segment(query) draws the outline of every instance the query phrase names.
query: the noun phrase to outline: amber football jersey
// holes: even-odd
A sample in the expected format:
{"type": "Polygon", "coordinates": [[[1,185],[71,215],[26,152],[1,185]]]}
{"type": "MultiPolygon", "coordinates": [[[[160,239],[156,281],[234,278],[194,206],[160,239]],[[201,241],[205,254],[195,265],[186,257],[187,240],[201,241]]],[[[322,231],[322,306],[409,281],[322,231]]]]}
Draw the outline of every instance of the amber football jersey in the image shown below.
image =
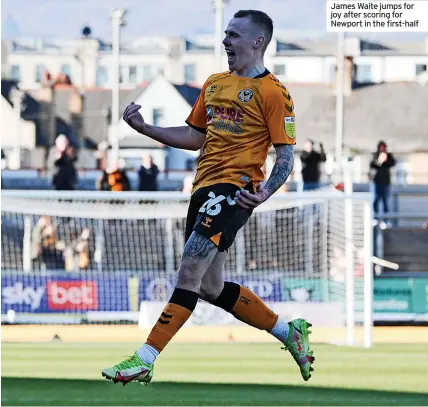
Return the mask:
{"type": "Polygon", "coordinates": [[[252,181],[255,185],[264,180],[262,169],[271,145],[282,144],[294,145],[296,141],[294,105],[291,97],[288,91],[276,77],[267,70],[256,78],[247,78],[239,77],[230,71],[213,75],[208,78],[186,122],[189,126],[207,134],[198,162],[197,173],[195,178],[193,191],[203,186],[207,186],[219,183],[229,183],[242,187],[252,181]]]}

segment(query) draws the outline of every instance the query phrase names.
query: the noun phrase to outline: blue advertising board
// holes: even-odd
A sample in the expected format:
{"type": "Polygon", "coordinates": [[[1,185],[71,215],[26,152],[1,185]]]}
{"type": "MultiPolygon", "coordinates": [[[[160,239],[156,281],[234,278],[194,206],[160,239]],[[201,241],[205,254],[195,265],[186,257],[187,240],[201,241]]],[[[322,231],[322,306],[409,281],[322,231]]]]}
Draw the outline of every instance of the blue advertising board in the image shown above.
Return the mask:
{"type": "Polygon", "coordinates": [[[79,275],[75,277],[65,274],[49,276],[19,273],[21,274],[12,274],[2,275],[1,280],[2,303],[1,308],[2,315],[10,310],[22,313],[30,313],[75,312],[80,313],[88,311],[125,311],[129,309],[128,278],[118,276],[112,277],[108,275],[91,276],[79,275]]]}

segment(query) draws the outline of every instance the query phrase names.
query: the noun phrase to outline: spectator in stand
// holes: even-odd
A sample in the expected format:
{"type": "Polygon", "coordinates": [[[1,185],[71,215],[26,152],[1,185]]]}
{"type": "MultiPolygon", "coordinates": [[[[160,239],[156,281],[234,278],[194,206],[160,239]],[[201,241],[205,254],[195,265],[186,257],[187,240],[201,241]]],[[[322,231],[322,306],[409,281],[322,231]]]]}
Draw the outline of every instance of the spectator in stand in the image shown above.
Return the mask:
{"type": "Polygon", "coordinates": [[[104,191],[113,191],[117,192],[126,191],[130,191],[130,182],[126,172],[125,165],[121,159],[117,164],[113,165],[110,171],[104,171],[100,178],[97,181],[97,190],[104,191]]]}
{"type": "Polygon", "coordinates": [[[69,141],[65,135],[59,135],[56,140],[55,144],[56,150],[56,159],[54,163],[56,170],[52,180],[53,187],[57,190],[73,190],[76,188],[77,180],[77,172],[75,166],[77,158],[73,147],[69,145],[69,141]]]}
{"type": "Polygon", "coordinates": [[[75,272],[84,270],[88,269],[90,260],[89,249],[89,242],[90,232],[89,228],[83,228],[83,230],[74,237],[70,236],[72,240],[64,241],[60,241],[56,244],[58,248],[63,251],[64,262],[65,266],[65,270],[71,272],[75,272]]]}
{"type": "Polygon", "coordinates": [[[41,269],[47,270],[64,269],[64,262],[61,249],[58,245],[58,235],[57,226],[55,225],[51,216],[41,216],[32,229],[31,236],[31,257],[33,261],[38,261],[41,269]]]}
{"type": "Polygon", "coordinates": [[[372,175],[375,187],[375,197],[373,205],[373,209],[375,213],[378,213],[379,207],[379,201],[382,201],[383,205],[383,212],[388,213],[389,209],[388,202],[390,190],[390,185],[391,181],[390,170],[396,163],[395,159],[392,154],[387,151],[387,145],[384,141],[380,141],[378,144],[376,153],[373,154],[373,158],[370,164],[370,169],[374,171],[372,175]]]}
{"type": "Polygon", "coordinates": [[[313,148],[314,144],[312,140],[306,140],[304,144],[304,151],[300,155],[302,166],[302,171],[301,171],[303,182],[303,191],[318,189],[320,186],[320,179],[321,173],[320,168],[320,164],[326,161],[326,156],[323,147],[322,143],[319,144],[320,148],[320,152],[316,152],[313,148]]]}
{"type": "Polygon", "coordinates": [[[138,172],[139,176],[139,191],[157,191],[158,189],[157,176],[158,178],[159,171],[158,167],[154,164],[153,157],[147,153],[143,153],[142,164],[138,172]]]}

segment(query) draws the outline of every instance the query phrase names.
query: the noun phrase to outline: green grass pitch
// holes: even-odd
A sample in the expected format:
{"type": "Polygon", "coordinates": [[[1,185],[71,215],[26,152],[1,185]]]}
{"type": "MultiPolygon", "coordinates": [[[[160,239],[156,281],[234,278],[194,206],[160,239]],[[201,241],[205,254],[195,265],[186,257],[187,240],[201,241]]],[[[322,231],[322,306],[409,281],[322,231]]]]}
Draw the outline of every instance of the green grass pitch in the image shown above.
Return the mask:
{"type": "Polygon", "coordinates": [[[3,405],[84,406],[119,405],[166,405],[173,406],[188,405],[389,405],[428,405],[428,354],[426,345],[378,345],[370,349],[339,347],[328,345],[313,345],[316,358],[314,375],[308,383],[302,381],[297,367],[289,354],[280,350],[280,345],[272,344],[207,343],[193,344],[171,343],[156,362],[154,381],[147,388],[134,382],[124,387],[102,379],[100,373],[102,368],[112,365],[132,353],[139,344],[88,344],[55,342],[38,344],[2,343],[2,388],[1,399],[3,405]]]}

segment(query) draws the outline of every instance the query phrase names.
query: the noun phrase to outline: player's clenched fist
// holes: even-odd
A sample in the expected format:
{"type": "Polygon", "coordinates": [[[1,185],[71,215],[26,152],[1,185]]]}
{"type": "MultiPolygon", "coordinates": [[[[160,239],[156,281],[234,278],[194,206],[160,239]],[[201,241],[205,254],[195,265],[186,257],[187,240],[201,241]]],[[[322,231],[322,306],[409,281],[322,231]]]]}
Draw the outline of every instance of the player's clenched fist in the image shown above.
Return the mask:
{"type": "Polygon", "coordinates": [[[126,108],[123,114],[123,120],[131,127],[137,131],[141,133],[143,133],[145,124],[144,120],[142,116],[139,112],[141,105],[136,104],[132,101],[126,108]]]}

